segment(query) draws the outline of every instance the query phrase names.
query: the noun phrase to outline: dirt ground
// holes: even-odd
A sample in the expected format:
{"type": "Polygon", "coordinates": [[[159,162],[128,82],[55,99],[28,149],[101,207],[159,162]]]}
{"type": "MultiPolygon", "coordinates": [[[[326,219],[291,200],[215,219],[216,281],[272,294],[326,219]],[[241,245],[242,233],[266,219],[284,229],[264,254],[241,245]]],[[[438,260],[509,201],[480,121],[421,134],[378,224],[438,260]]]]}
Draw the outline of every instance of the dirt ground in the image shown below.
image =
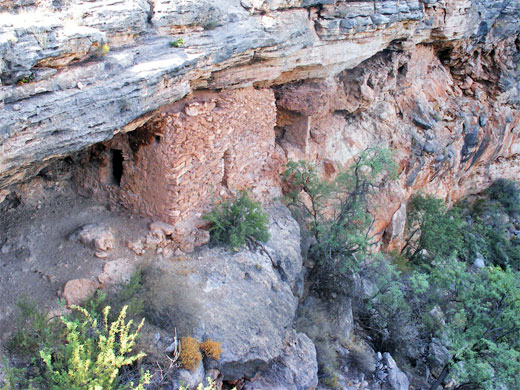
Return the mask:
{"type": "Polygon", "coordinates": [[[129,249],[127,243],[138,240],[147,234],[151,219],[133,215],[125,210],[110,210],[104,205],[77,195],[67,183],[50,183],[40,180],[18,193],[16,198],[7,198],[0,206],[0,343],[4,344],[11,334],[15,326],[16,304],[21,298],[26,297],[36,302],[40,308],[46,312],[54,312],[59,309],[58,294],[68,280],[84,278],[96,280],[103,271],[104,264],[110,261],[123,258],[132,263],[146,261],[150,253],[139,256],[129,249]],[[97,224],[110,228],[115,239],[114,249],[106,252],[106,258],[100,259],[95,256],[96,250],[80,242],[69,239],[72,232],[87,224],[97,224]]]}

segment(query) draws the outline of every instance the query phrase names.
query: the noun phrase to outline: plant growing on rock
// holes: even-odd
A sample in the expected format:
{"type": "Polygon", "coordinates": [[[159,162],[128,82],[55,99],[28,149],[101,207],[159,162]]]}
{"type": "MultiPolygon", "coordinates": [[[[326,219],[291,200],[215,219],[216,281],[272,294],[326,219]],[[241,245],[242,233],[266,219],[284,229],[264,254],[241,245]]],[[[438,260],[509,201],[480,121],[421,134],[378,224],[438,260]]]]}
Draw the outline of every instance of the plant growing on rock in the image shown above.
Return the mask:
{"type": "Polygon", "coordinates": [[[169,46],[173,48],[173,47],[178,48],[183,46],[184,44],[184,40],[182,38],[178,38],[178,39],[169,42],[169,46]]]}
{"type": "Polygon", "coordinates": [[[219,361],[222,350],[221,343],[213,340],[207,340],[200,343],[200,348],[203,353],[206,357],[211,358],[219,361]]]}
{"type": "Polygon", "coordinates": [[[236,251],[246,243],[246,239],[251,238],[263,242],[269,240],[269,234],[267,228],[268,219],[266,214],[262,211],[260,203],[251,200],[246,191],[242,191],[234,199],[226,200],[215,206],[213,210],[202,217],[211,223],[210,231],[212,240],[218,243],[222,243],[236,251]]]}
{"type": "Polygon", "coordinates": [[[520,187],[514,182],[510,180],[504,179],[498,179],[488,188],[487,193],[490,199],[497,201],[501,204],[509,215],[520,213],[520,187]]]}
{"type": "Polygon", "coordinates": [[[375,243],[375,237],[370,235],[374,219],[368,209],[368,198],[396,175],[396,166],[388,149],[367,149],[358,155],[348,169],[338,174],[334,180],[330,182],[320,179],[314,167],[303,161],[289,163],[281,178],[291,190],[287,193],[288,205],[300,215],[299,219],[303,220],[314,241],[309,251],[309,257],[316,263],[310,274],[310,279],[316,289],[325,294],[345,294],[348,272],[356,271],[368,248],[375,243]]]}
{"type": "Polygon", "coordinates": [[[194,370],[199,365],[202,360],[202,354],[208,358],[219,360],[222,352],[221,343],[213,340],[208,340],[201,342],[195,338],[189,336],[181,338],[181,345],[179,358],[183,367],[188,370],[194,370]]]}
{"type": "Polygon", "coordinates": [[[193,370],[199,365],[202,360],[202,355],[200,351],[200,344],[198,340],[192,337],[188,336],[181,339],[181,349],[179,358],[183,367],[188,370],[193,370]]]}

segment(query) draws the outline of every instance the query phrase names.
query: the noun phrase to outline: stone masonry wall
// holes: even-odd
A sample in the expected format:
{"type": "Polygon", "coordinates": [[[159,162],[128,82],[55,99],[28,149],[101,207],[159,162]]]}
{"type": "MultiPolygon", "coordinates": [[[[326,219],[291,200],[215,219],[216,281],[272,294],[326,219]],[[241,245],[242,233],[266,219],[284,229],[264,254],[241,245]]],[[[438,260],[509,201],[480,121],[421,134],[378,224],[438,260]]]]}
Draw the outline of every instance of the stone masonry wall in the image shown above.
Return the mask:
{"type": "MultiPolygon", "coordinates": [[[[210,208],[212,203],[239,190],[250,189],[252,196],[260,200],[270,200],[280,195],[279,188],[279,173],[285,162],[285,157],[275,143],[276,108],[274,94],[270,89],[245,88],[219,93],[200,92],[182,101],[164,107],[154,118],[133,132],[115,137],[96,158],[102,162],[88,166],[77,181],[82,189],[99,198],[109,198],[114,203],[120,203],[134,211],[174,225],[176,229],[175,236],[181,240],[189,236],[195,228],[201,225],[201,214],[210,208]],[[116,161],[112,161],[118,153],[122,155],[122,172],[117,173],[116,161]]],[[[90,156],[91,163],[97,159],[90,156]]]]}

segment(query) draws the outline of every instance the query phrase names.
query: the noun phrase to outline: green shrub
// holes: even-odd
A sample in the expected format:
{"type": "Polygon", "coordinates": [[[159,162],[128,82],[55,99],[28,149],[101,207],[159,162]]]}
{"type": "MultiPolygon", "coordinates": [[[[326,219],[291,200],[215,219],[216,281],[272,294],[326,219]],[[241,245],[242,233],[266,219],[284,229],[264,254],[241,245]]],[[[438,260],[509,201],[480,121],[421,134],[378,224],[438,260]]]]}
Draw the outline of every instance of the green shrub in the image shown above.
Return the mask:
{"type": "Polygon", "coordinates": [[[464,235],[465,224],[459,208],[448,209],[441,199],[437,199],[431,196],[425,196],[419,194],[412,197],[408,204],[408,210],[406,230],[406,243],[401,252],[413,262],[417,264],[425,263],[426,258],[430,262],[438,258],[443,258],[460,254],[465,254],[466,250],[464,235]]]}
{"type": "Polygon", "coordinates": [[[16,318],[16,330],[13,336],[8,343],[9,350],[21,355],[32,355],[45,345],[53,344],[56,338],[57,329],[53,322],[48,319],[45,313],[38,308],[35,302],[23,297],[16,305],[19,312],[16,318]]]}
{"type": "MultiPolygon", "coordinates": [[[[486,192],[489,198],[479,198],[471,205],[466,201],[449,210],[442,201],[431,197],[415,196],[410,203],[407,229],[408,239],[403,253],[411,259],[411,272],[402,276],[399,282],[404,300],[409,307],[400,317],[408,317],[417,322],[418,334],[412,344],[430,343],[432,337],[438,338],[449,350],[450,357],[436,381],[432,382],[429,390],[436,390],[448,376],[456,381],[457,388],[471,388],[489,390],[499,388],[518,388],[520,384],[518,373],[520,369],[520,275],[517,271],[520,264],[518,243],[508,237],[509,218],[503,215],[513,207],[502,200],[516,197],[514,189],[503,183],[486,192]],[[479,252],[493,265],[479,269],[467,265],[479,252]],[[503,192],[497,188],[507,188],[503,192]]],[[[395,296],[388,303],[396,302],[395,296]]],[[[377,314],[384,312],[379,307],[377,314]]],[[[384,279],[390,279],[387,272],[384,279]]],[[[394,339],[394,331],[389,336],[394,339]]]]}
{"type": "Polygon", "coordinates": [[[130,280],[126,283],[122,283],[118,288],[116,292],[109,294],[100,290],[81,305],[84,308],[89,312],[92,317],[99,319],[103,317],[103,308],[109,305],[112,309],[108,316],[111,321],[117,318],[111,313],[119,313],[124,306],[127,306],[127,315],[132,318],[138,318],[142,316],[144,312],[144,303],[141,295],[143,287],[143,272],[139,269],[131,275],[130,280]]]}
{"type": "Polygon", "coordinates": [[[246,238],[251,237],[259,241],[266,242],[269,238],[269,234],[267,228],[268,219],[266,214],[262,210],[260,204],[250,199],[246,191],[241,191],[239,195],[231,200],[226,200],[215,206],[213,210],[207,214],[203,216],[203,219],[209,221],[212,225],[210,229],[211,237],[214,242],[225,244],[236,251],[246,243],[246,238]]]}
{"type": "MultiPolygon", "coordinates": [[[[118,375],[121,368],[132,365],[144,356],[144,352],[131,355],[136,339],[143,324],[144,320],[132,331],[133,321],[125,322],[127,307],[123,307],[117,319],[110,323],[108,319],[110,307],[105,307],[103,311],[103,320],[100,324],[86,309],[72,305],[72,309],[80,314],[83,319],[70,319],[65,316],[61,319],[66,329],[65,336],[65,343],[52,349],[48,348],[40,351],[40,355],[46,367],[45,375],[51,390],[78,390],[82,389],[97,390],[122,389],[118,382],[118,375]]],[[[152,376],[147,372],[142,374],[138,385],[134,387],[133,382],[123,387],[127,389],[143,390],[145,384],[149,383],[152,376]]]]}
{"type": "Polygon", "coordinates": [[[389,151],[385,149],[367,149],[356,157],[353,164],[346,170],[338,174],[332,183],[319,178],[314,167],[306,162],[289,162],[282,178],[289,189],[287,196],[288,205],[297,213],[297,218],[303,222],[303,228],[308,229],[314,240],[308,255],[316,264],[310,275],[310,281],[321,294],[330,295],[344,294],[348,287],[348,274],[356,271],[370,246],[375,243],[374,236],[369,236],[374,219],[369,211],[368,198],[386,183],[396,177],[396,166],[389,151]]]}
{"type": "Polygon", "coordinates": [[[490,186],[486,192],[491,200],[495,200],[499,202],[504,208],[506,212],[510,215],[512,215],[520,213],[520,187],[513,181],[505,179],[498,179],[490,186]]]}
{"type": "Polygon", "coordinates": [[[39,375],[28,377],[27,373],[28,369],[24,367],[25,368],[17,368],[10,365],[5,357],[2,358],[3,364],[4,376],[5,376],[3,385],[0,384],[0,388],[3,390],[17,390],[15,389],[31,390],[42,389],[43,378],[39,375]]]}
{"type": "Polygon", "coordinates": [[[173,48],[174,47],[178,48],[183,46],[184,44],[184,40],[181,38],[177,38],[176,40],[172,41],[169,42],[169,46],[173,48]]]}

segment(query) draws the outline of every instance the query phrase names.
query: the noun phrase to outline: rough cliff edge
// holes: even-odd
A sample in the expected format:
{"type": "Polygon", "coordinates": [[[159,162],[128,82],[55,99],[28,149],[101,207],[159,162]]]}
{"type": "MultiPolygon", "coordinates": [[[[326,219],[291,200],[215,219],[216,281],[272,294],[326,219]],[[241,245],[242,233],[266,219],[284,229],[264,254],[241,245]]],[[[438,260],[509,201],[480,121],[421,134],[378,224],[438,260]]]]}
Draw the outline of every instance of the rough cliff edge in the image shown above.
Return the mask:
{"type": "MultiPolygon", "coordinates": [[[[306,1],[197,1],[119,0],[14,1],[3,2],[0,17],[0,186],[2,198],[57,159],[68,156],[81,167],[80,188],[91,195],[98,195],[178,226],[180,235],[198,225],[197,219],[215,194],[250,186],[260,198],[269,199],[279,194],[278,174],[287,159],[300,158],[319,163],[325,175],[332,175],[362,149],[381,144],[394,149],[401,168],[400,183],[387,190],[376,228],[389,242],[398,241],[408,195],[419,188],[453,200],[479,189],[498,176],[515,177],[518,172],[519,32],[520,2],[476,0],[306,1]]],[[[198,240],[183,245],[198,245],[198,240]]]]}
{"type": "MultiPolygon", "coordinates": [[[[65,284],[63,295],[72,299],[99,286],[120,282],[141,260],[148,265],[149,310],[156,319],[172,319],[164,328],[187,318],[184,331],[202,338],[219,336],[226,350],[218,369],[227,379],[248,378],[247,389],[308,389],[316,386],[316,352],[310,339],[292,329],[298,300],[301,296],[303,260],[299,252],[299,227],[284,208],[271,207],[269,255],[258,250],[230,254],[208,246],[194,252],[210,238],[200,217],[215,198],[246,187],[267,204],[282,193],[279,174],[288,160],[304,159],[316,163],[323,177],[332,177],[364,149],[381,145],[392,149],[399,167],[399,180],[387,186],[373,203],[377,220],[373,227],[388,247],[399,246],[406,216],[406,200],[419,189],[451,201],[480,191],[498,177],[517,179],[520,172],[520,0],[393,0],[363,1],[303,0],[179,0],[6,0],[0,6],[0,246],[2,301],[9,303],[0,315],[0,325],[8,327],[17,296],[29,285],[43,305],[55,300],[55,292],[65,284]],[[121,205],[150,219],[114,211],[110,206],[121,205]],[[225,300],[232,296],[234,309],[225,300]]],[[[408,381],[390,355],[377,357],[378,373],[397,380],[394,389],[408,389],[408,381]]],[[[348,307],[339,319],[346,339],[353,333],[352,309],[348,307]]],[[[311,312],[320,314],[320,304],[307,300],[311,312]]],[[[205,371],[181,380],[200,381],[205,371]]],[[[172,341],[163,335],[149,345],[172,341]]]]}

